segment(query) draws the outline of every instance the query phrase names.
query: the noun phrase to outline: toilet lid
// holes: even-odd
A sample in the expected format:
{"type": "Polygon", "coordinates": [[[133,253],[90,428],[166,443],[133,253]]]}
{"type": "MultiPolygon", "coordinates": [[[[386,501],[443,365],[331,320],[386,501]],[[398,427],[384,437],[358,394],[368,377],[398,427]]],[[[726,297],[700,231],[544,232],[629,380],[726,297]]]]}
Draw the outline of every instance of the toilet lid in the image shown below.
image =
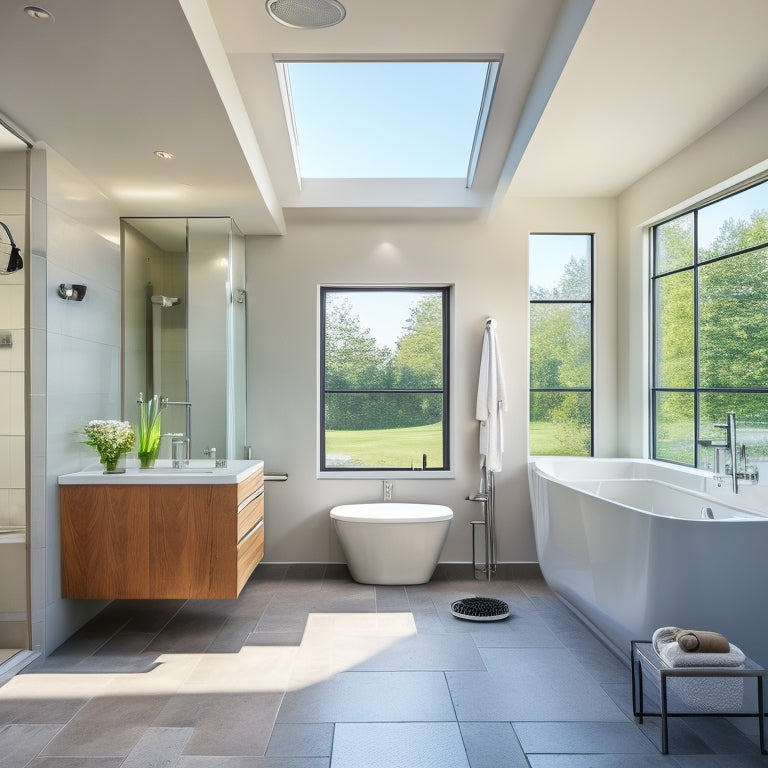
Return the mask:
{"type": "Polygon", "coordinates": [[[453,519],[453,512],[449,507],[441,505],[408,503],[387,502],[383,503],[339,505],[331,509],[330,516],[334,519],[353,522],[404,523],[414,523],[433,522],[449,520],[453,519]]]}

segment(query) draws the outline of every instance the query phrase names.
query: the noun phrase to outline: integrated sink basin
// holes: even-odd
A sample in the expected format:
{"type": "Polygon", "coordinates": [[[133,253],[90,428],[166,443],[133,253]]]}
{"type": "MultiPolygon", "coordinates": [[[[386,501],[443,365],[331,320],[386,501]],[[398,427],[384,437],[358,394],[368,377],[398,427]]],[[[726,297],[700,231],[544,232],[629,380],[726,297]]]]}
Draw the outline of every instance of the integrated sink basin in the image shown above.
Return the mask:
{"type": "Polygon", "coordinates": [[[226,460],[226,466],[216,466],[214,461],[205,459],[191,460],[182,468],[173,468],[170,460],[162,460],[150,468],[139,468],[138,461],[127,459],[124,472],[106,474],[102,464],[94,464],[79,472],[59,476],[59,485],[108,484],[123,485],[127,484],[146,485],[189,484],[234,484],[242,481],[263,466],[263,460],[226,460]]]}

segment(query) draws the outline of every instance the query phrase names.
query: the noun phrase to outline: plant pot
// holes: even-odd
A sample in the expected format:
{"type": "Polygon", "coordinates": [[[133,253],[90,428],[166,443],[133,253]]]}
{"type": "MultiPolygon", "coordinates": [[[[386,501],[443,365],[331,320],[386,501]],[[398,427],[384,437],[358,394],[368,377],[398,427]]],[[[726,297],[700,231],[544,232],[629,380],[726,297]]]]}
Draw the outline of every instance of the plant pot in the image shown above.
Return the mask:
{"type": "Polygon", "coordinates": [[[157,447],[153,451],[145,452],[141,452],[137,453],[140,464],[140,468],[145,469],[154,467],[158,452],[157,447]]]}
{"type": "Polygon", "coordinates": [[[119,460],[108,460],[102,459],[102,463],[104,464],[105,468],[103,471],[104,474],[118,474],[125,473],[125,467],[118,468],[117,465],[119,460]]]}

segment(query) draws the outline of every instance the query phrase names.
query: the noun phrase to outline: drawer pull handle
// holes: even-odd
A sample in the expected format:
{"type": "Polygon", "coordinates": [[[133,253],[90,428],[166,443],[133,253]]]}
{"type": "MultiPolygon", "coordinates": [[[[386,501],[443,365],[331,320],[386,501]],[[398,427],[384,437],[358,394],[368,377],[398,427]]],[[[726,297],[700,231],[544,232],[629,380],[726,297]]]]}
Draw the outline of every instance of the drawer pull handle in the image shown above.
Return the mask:
{"type": "Polygon", "coordinates": [[[264,523],[264,519],[263,517],[250,529],[244,534],[238,542],[238,547],[242,544],[249,538],[256,533],[258,529],[263,527],[264,523]]]}
{"type": "Polygon", "coordinates": [[[257,490],[250,495],[244,500],[240,504],[237,510],[238,514],[249,504],[264,493],[264,488],[263,486],[257,490]]]}

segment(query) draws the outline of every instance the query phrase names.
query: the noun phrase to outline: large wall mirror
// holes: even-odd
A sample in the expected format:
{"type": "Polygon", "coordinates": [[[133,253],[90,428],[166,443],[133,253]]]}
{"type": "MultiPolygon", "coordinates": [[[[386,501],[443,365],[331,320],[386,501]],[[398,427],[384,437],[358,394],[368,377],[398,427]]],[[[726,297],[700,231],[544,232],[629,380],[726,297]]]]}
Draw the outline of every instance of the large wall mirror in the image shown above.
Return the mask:
{"type": "Polygon", "coordinates": [[[156,394],[170,403],[163,411],[160,458],[169,458],[172,439],[187,441],[189,458],[243,458],[247,456],[245,422],[246,295],[245,290],[245,239],[231,218],[215,217],[207,218],[125,218],[121,221],[123,269],[123,419],[137,420],[139,392],[147,399],[156,394]]]}

